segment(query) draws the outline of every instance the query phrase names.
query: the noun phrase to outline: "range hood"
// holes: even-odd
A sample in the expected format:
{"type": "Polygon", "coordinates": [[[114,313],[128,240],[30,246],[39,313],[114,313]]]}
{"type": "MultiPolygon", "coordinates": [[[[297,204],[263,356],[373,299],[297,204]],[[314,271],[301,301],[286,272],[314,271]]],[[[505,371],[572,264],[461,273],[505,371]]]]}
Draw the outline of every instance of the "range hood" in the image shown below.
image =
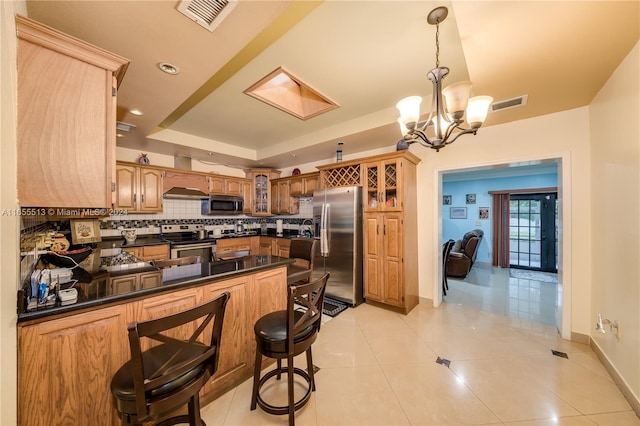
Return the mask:
{"type": "Polygon", "coordinates": [[[163,194],[163,198],[168,199],[196,199],[200,200],[209,198],[209,195],[197,188],[172,187],[163,194]]]}

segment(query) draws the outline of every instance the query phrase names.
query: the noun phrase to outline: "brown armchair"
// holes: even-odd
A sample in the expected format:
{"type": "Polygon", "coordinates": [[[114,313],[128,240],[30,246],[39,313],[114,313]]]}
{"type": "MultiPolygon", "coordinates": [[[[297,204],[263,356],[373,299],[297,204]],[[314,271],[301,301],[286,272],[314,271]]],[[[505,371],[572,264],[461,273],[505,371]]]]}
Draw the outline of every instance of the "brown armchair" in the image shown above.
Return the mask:
{"type": "Polygon", "coordinates": [[[448,277],[464,278],[470,271],[475,261],[478,249],[483,236],[483,231],[479,229],[475,229],[466,233],[461,240],[456,241],[449,255],[446,269],[448,277]]]}

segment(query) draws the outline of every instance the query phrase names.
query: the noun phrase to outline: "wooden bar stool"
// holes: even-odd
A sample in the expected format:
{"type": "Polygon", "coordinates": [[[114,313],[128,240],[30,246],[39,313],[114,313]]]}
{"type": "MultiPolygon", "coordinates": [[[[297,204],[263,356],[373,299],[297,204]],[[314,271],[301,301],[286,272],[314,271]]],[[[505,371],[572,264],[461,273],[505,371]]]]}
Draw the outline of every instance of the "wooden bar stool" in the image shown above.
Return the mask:
{"type": "Polygon", "coordinates": [[[257,345],[253,383],[253,389],[251,403],[251,410],[255,410],[257,405],[267,413],[280,415],[288,413],[289,425],[293,426],[295,422],[295,411],[301,408],[309,401],[312,391],[315,391],[315,384],[311,349],[311,345],[315,340],[320,329],[325,289],[329,276],[329,272],[320,278],[307,284],[290,285],[288,294],[286,310],[273,312],[262,317],[257,321],[254,328],[257,345]],[[279,380],[283,372],[287,374],[288,406],[275,406],[264,401],[260,394],[260,388],[274,375],[279,380]],[[304,396],[296,402],[294,398],[294,373],[305,379],[308,386],[304,396]],[[277,367],[260,378],[262,355],[277,359],[277,367]],[[294,357],[306,351],[307,371],[294,367],[294,357]],[[284,369],[281,363],[283,358],[287,360],[287,365],[284,369]],[[296,303],[301,308],[296,308],[296,303]]]}
{"type": "Polygon", "coordinates": [[[200,416],[199,391],[216,371],[219,357],[220,340],[226,304],[230,296],[225,292],[214,300],[186,311],[162,318],[131,324],[128,328],[131,356],[131,360],[124,364],[113,376],[111,384],[114,405],[120,416],[122,425],[140,425],[145,422],[163,419],[157,426],[164,426],[187,422],[193,426],[205,426],[200,416]],[[172,337],[180,333],[179,327],[197,321],[198,326],[194,333],[185,340],[172,337]],[[188,405],[188,415],[164,418],[185,405],[188,405]],[[208,329],[209,324],[213,324],[210,338],[205,344],[203,332],[208,329]],[[157,343],[151,348],[142,352],[142,347],[147,343],[157,343]]]}

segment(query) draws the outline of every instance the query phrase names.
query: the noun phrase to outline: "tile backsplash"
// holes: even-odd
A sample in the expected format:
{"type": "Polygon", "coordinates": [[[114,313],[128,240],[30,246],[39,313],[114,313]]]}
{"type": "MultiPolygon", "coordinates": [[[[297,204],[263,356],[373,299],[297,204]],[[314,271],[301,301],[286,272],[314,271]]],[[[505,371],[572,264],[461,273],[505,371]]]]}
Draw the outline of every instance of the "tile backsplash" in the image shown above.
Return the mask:
{"type": "Polygon", "coordinates": [[[300,197],[299,202],[299,213],[295,215],[281,215],[263,218],[244,215],[222,216],[210,216],[201,214],[201,201],[197,200],[175,199],[164,199],[163,213],[149,214],[128,214],[101,219],[100,227],[102,236],[119,236],[122,228],[146,228],[144,233],[158,233],[157,228],[163,224],[195,222],[205,224],[205,228],[213,228],[219,226],[232,226],[239,219],[246,225],[258,227],[262,221],[266,221],[268,228],[275,228],[277,219],[283,220],[283,229],[298,230],[305,219],[311,219],[313,215],[313,197],[300,197]]]}

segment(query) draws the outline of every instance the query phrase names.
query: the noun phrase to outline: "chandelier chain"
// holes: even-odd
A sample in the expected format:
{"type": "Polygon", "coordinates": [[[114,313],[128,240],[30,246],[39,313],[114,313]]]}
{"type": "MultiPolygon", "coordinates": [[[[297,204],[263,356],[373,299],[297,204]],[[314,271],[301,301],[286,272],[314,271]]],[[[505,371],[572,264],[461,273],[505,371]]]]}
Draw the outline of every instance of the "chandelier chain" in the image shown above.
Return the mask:
{"type": "Polygon", "coordinates": [[[440,67],[439,66],[439,53],[440,49],[439,40],[439,23],[437,23],[436,26],[436,68],[440,67]]]}

